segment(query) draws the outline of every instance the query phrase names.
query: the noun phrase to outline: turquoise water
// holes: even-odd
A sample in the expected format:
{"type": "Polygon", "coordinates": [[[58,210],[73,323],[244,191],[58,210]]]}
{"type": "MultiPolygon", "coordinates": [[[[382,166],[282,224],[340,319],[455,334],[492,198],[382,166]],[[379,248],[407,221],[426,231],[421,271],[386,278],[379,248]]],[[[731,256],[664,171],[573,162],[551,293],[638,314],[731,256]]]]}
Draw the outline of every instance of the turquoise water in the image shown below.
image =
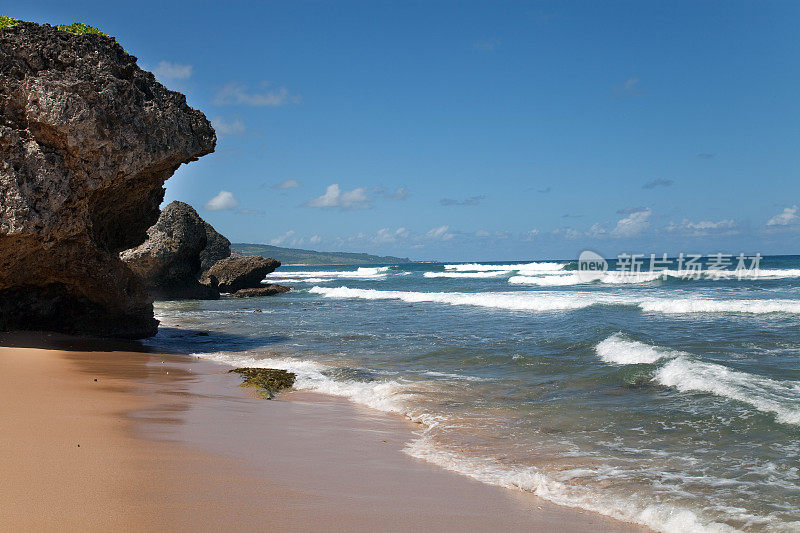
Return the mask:
{"type": "Polygon", "coordinates": [[[757,278],[681,279],[678,272],[664,279],[621,279],[610,274],[600,280],[582,284],[571,262],[394,265],[369,267],[283,267],[268,280],[294,286],[293,292],[278,297],[194,302],[159,302],[155,307],[164,327],[151,344],[160,349],[187,350],[227,364],[288,368],[298,373],[297,387],[346,397],[374,408],[401,413],[420,423],[418,435],[407,447],[407,453],[486,482],[530,491],[561,504],[593,510],[667,531],[800,531],[800,257],[763,258],[757,278]],[[194,328],[210,332],[206,337],[191,332],[194,328]]]}

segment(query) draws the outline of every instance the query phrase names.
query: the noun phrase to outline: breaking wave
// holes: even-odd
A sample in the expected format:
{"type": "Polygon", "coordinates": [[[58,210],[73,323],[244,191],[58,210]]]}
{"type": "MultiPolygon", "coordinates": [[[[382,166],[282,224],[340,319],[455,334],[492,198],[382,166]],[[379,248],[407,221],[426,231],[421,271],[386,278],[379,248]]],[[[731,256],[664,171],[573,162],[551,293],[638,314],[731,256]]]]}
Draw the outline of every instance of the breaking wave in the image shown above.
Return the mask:
{"type": "Polygon", "coordinates": [[[547,271],[554,271],[563,270],[566,265],[561,263],[551,262],[532,262],[530,263],[512,264],[508,265],[471,263],[467,264],[448,264],[444,265],[445,270],[449,270],[461,272],[473,272],[496,271],[511,272],[516,271],[520,272],[547,271]]]}
{"type": "Polygon", "coordinates": [[[382,267],[360,267],[353,271],[280,271],[274,272],[268,275],[265,281],[270,282],[281,282],[290,283],[294,282],[319,283],[343,279],[366,280],[380,280],[384,279],[389,275],[391,267],[386,266],[382,267]]]}
{"type": "Polygon", "coordinates": [[[400,291],[384,291],[372,289],[357,289],[345,287],[329,288],[315,286],[308,291],[329,298],[356,298],[370,300],[399,300],[411,303],[419,303],[426,302],[485,307],[510,310],[549,311],[577,309],[585,307],[609,300],[600,296],[575,294],[565,295],[557,295],[549,293],[532,293],[514,292],[496,293],[424,292],[400,291]]]}
{"type": "Polygon", "coordinates": [[[666,363],[654,371],[652,380],[665,386],[674,388],[682,392],[704,392],[747,404],[761,412],[774,414],[778,422],[794,425],[800,425],[800,382],[777,380],[732,369],[720,364],[705,362],[690,353],[652,345],[626,339],[618,332],[597,344],[595,349],[598,356],[607,363],[622,365],[652,363],[667,359],[666,363]]]}
{"type": "Polygon", "coordinates": [[[715,313],[741,313],[756,314],[779,313],[800,313],[800,301],[792,300],[717,300],[701,298],[690,299],[660,298],[644,298],[633,295],[626,295],[589,292],[558,292],[554,291],[526,292],[483,292],[479,293],[445,292],[388,291],[372,289],[361,289],[345,287],[327,287],[313,286],[308,292],[328,298],[353,298],[369,300],[399,300],[411,303],[427,302],[523,311],[541,312],[579,309],[595,305],[621,305],[638,306],[642,311],[670,314],[715,313]]]}

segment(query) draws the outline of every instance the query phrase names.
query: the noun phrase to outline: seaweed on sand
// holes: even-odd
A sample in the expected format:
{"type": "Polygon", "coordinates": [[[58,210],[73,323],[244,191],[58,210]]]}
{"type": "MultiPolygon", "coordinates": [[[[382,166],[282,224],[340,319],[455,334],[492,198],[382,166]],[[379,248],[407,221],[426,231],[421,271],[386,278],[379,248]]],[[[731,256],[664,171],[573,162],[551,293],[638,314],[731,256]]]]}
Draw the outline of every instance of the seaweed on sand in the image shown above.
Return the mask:
{"type": "Polygon", "coordinates": [[[241,386],[260,389],[258,394],[267,399],[272,399],[280,390],[291,388],[295,382],[296,374],[285,370],[262,368],[238,368],[229,370],[229,373],[237,373],[242,376],[243,382],[241,386]]]}

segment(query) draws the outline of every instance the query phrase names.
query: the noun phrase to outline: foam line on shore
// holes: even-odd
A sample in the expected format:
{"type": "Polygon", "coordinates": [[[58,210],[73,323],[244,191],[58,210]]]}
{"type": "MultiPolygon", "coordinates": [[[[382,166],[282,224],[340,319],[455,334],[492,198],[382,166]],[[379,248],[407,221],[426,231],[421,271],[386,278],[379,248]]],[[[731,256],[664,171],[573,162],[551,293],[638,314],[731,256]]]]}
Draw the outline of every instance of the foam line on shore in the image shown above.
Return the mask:
{"type": "MultiPolygon", "coordinates": [[[[730,533],[736,530],[724,524],[703,521],[693,511],[663,504],[650,504],[636,501],[634,497],[627,499],[619,499],[594,491],[587,491],[580,485],[571,486],[542,472],[533,466],[508,467],[491,458],[475,458],[443,448],[424,435],[406,445],[405,451],[410,455],[487,484],[528,492],[559,505],[591,511],[620,520],[644,525],[654,530],[669,533],[730,533]]],[[[602,472],[603,466],[599,465],[596,470],[581,471],[580,476],[592,475],[613,476],[613,472],[602,472]]],[[[570,471],[560,473],[564,477],[570,477],[570,471]]]]}
{"type": "MultiPolygon", "coordinates": [[[[409,455],[487,484],[528,492],[560,505],[594,512],[620,520],[645,525],[655,530],[670,533],[684,532],[697,533],[720,533],[734,531],[726,526],[714,523],[703,523],[693,511],[662,505],[652,505],[632,499],[619,499],[585,489],[580,485],[571,486],[565,483],[572,473],[563,471],[560,480],[543,473],[534,467],[507,468],[490,458],[482,459],[451,451],[434,443],[426,434],[441,424],[447,424],[446,417],[414,409],[410,400],[418,383],[399,380],[360,382],[349,380],[336,380],[324,374],[333,368],[319,363],[289,358],[260,357],[244,352],[193,353],[198,357],[234,367],[276,368],[294,372],[296,376],[295,388],[345,398],[356,403],[385,412],[401,414],[410,420],[422,424],[422,430],[417,438],[409,442],[403,451],[409,455]]],[[[581,476],[592,475],[593,471],[581,471],[581,476]]],[[[601,476],[608,473],[596,472],[601,476]]]]}

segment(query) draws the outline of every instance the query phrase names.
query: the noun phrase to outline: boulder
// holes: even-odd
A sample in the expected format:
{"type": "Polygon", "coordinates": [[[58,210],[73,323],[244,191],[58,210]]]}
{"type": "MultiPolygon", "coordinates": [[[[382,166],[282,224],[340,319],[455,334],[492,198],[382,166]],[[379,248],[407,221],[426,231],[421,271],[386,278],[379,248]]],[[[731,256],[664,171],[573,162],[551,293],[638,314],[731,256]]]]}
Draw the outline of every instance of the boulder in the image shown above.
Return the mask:
{"type": "Polygon", "coordinates": [[[71,333],[138,338],[154,335],[157,327],[150,298],[142,281],[118,258],[121,251],[140,245],[157,219],[164,192],[163,183],[182,164],[214,151],[217,136],[204,114],[188,106],[183,95],[166,89],[112,38],[94,34],[76,35],[45,25],[23,23],[0,30],[0,329],[43,329],[71,333]]]}
{"type": "Polygon", "coordinates": [[[266,276],[280,266],[280,262],[271,258],[264,258],[260,256],[244,256],[242,257],[231,257],[217,262],[205,273],[202,282],[224,293],[234,293],[242,289],[262,287],[261,282],[266,276]]]}
{"type": "Polygon", "coordinates": [[[235,292],[234,296],[238,298],[252,297],[269,296],[285,293],[290,291],[292,287],[275,284],[267,284],[257,288],[253,288],[241,289],[235,292]]]}
{"type": "Polygon", "coordinates": [[[119,256],[144,282],[150,295],[157,299],[219,299],[219,293],[216,289],[200,283],[197,278],[201,268],[201,255],[207,247],[207,236],[209,231],[216,233],[210,225],[203,221],[192,206],[175,200],[163,209],[155,225],[147,230],[148,237],[146,241],[136,248],[122,252],[119,256]]]}
{"type": "Polygon", "coordinates": [[[230,241],[225,237],[219,233],[208,223],[204,222],[206,234],[206,246],[200,253],[200,266],[201,272],[205,272],[217,262],[231,256],[230,241]]]}

